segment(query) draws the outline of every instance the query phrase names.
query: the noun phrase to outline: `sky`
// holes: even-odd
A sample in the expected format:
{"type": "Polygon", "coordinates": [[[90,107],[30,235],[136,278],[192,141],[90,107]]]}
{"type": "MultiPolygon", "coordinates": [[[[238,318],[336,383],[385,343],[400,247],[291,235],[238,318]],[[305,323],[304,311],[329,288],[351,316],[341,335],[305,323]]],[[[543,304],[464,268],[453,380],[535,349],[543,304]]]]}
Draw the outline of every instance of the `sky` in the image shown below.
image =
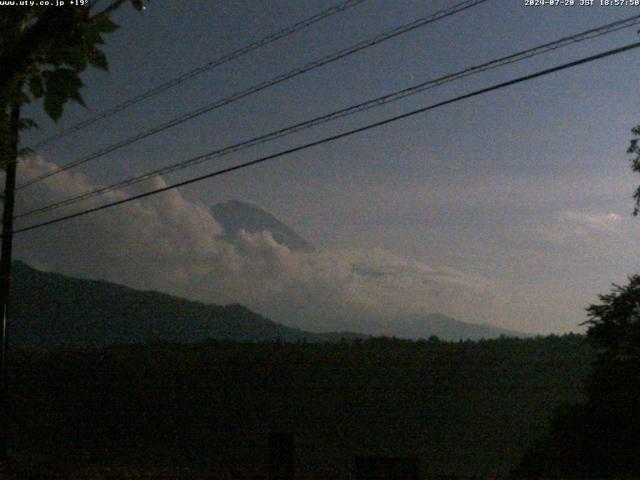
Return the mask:
{"type": "MultiPolygon", "coordinates": [[[[581,331],[586,307],[638,269],[640,219],[633,217],[633,192],[640,181],[630,170],[627,152],[632,127],[640,122],[638,92],[639,49],[624,54],[493,92],[267,163],[103,212],[15,236],[16,257],[44,269],[166,292],[211,303],[242,303],[277,321],[318,331],[347,326],[350,318],[399,318],[432,313],[534,333],[581,331]],[[317,247],[314,253],[291,252],[267,234],[244,235],[242,248],[223,241],[221,228],[208,213],[208,206],[231,199],[253,202],[269,211],[317,247]]],[[[21,191],[17,200],[19,212],[378,96],[638,13],[640,6],[526,6],[524,0],[490,0],[485,3],[310,72],[21,191]]],[[[38,103],[27,111],[42,127],[22,138],[25,146],[200,65],[331,6],[338,1],[154,0],[142,14],[124,8],[115,15],[122,28],[106,40],[111,72],[86,72],[83,94],[89,108],[69,104],[59,125],[45,118],[38,103]]],[[[41,149],[21,164],[19,175],[22,181],[199,107],[385,31],[453,5],[456,1],[371,0],[193,79],[168,92],[41,149]]],[[[191,168],[106,197],[112,200],[298,145],[545,68],[637,41],[639,26],[431,90],[395,103],[191,168]]]]}

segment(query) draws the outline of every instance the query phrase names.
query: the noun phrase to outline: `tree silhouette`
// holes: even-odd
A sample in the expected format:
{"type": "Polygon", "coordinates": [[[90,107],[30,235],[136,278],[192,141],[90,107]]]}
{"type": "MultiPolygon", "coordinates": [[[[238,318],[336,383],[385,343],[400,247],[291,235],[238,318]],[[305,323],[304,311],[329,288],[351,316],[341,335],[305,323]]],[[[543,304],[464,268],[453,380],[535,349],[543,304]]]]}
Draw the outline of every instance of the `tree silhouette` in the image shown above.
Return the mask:
{"type": "Polygon", "coordinates": [[[27,6],[17,5],[0,8],[0,169],[5,170],[5,186],[3,195],[2,242],[0,257],[0,316],[2,316],[0,337],[2,341],[0,348],[0,453],[0,461],[5,460],[7,412],[6,403],[6,337],[7,313],[10,285],[15,189],[21,130],[37,126],[32,120],[22,117],[21,109],[24,105],[42,98],[45,112],[56,122],[62,116],[64,106],[70,99],[84,105],[80,90],[82,82],[79,76],[89,66],[105,70],[109,69],[107,59],[100,47],[104,42],[103,35],[115,31],[119,26],[110,19],[113,12],[128,1],[137,10],[143,9],[143,0],[113,0],[109,2],[80,0],[81,5],[37,5],[27,6]]]}
{"type": "Polygon", "coordinates": [[[588,309],[589,320],[582,324],[589,326],[587,337],[589,341],[598,351],[597,365],[618,365],[637,360],[640,356],[640,274],[629,277],[629,284],[625,286],[614,285],[612,293],[600,296],[601,304],[591,305],[588,309]]]}
{"type": "Polygon", "coordinates": [[[556,415],[547,436],[540,441],[527,453],[514,473],[514,477],[537,478],[640,478],[640,458],[637,454],[637,446],[640,441],[640,277],[636,275],[629,278],[629,283],[624,286],[614,285],[611,293],[600,296],[600,302],[587,308],[589,318],[584,324],[588,325],[587,340],[594,348],[596,353],[591,373],[586,384],[587,401],[581,404],[564,406],[556,415]]]}
{"type": "MultiPolygon", "coordinates": [[[[640,173],[640,124],[632,129],[632,132],[634,136],[630,142],[630,146],[628,148],[627,153],[634,156],[631,159],[631,167],[634,172],[640,173]]],[[[640,213],[640,185],[636,190],[633,197],[635,202],[633,214],[636,216],[640,213]]]]}
{"type": "MultiPolygon", "coordinates": [[[[10,116],[11,110],[42,97],[45,112],[56,122],[62,115],[64,104],[71,99],[83,105],[85,104],[79,92],[82,82],[78,75],[90,66],[104,70],[108,70],[108,61],[101,48],[104,43],[103,35],[114,31],[120,27],[110,18],[114,11],[128,1],[139,11],[143,8],[143,0],[115,0],[100,10],[101,1],[85,2],[87,6],[74,6],[69,4],[61,6],[24,6],[0,9],[0,78],[0,139],[3,147],[0,165],[4,168],[12,161],[7,143],[12,141],[10,116]]],[[[20,118],[19,129],[36,126],[31,120],[20,118]]]]}

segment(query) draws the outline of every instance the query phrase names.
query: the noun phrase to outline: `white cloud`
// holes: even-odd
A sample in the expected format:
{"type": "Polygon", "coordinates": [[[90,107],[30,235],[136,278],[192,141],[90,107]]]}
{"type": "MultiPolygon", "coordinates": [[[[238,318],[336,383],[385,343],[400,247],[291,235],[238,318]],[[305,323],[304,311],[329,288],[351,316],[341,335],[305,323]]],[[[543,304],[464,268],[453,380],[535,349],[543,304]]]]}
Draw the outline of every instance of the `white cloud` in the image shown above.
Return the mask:
{"type": "MultiPolygon", "coordinates": [[[[19,235],[15,242],[17,257],[42,268],[90,278],[100,278],[138,288],[155,289],[211,303],[242,303],[266,315],[293,325],[321,330],[343,327],[351,319],[378,318],[439,312],[470,321],[493,320],[495,285],[484,278],[445,268],[435,269],[421,262],[409,261],[382,249],[359,249],[309,253],[295,252],[276,242],[268,232],[253,234],[242,232],[239,244],[233,245],[223,240],[221,227],[211,216],[206,207],[185,200],[177,189],[165,193],[19,235]]],[[[94,188],[83,175],[65,172],[21,192],[18,205],[23,211],[94,188]]],[[[51,170],[54,166],[36,157],[29,157],[20,164],[23,180],[51,170]]],[[[112,192],[100,199],[100,203],[126,198],[125,192],[112,192]]],[[[155,179],[151,187],[165,186],[162,179],[155,179]]],[[[56,215],[74,211],[69,207],[55,211],[56,215]]],[[[81,204],[85,207],[99,204],[95,201],[81,204]]]]}
{"type": "Polygon", "coordinates": [[[609,246],[613,243],[635,248],[637,241],[637,224],[631,216],[626,217],[614,212],[601,212],[570,210],[563,210],[555,215],[554,219],[545,226],[538,228],[538,232],[545,241],[559,245],[572,246],[587,246],[594,248],[602,246],[609,246]]]}
{"type": "Polygon", "coordinates": [[[623,217],[616,213],[606,213],[602,214],[573,211],[569,210],[561,213],[561,218],[573,224],[582,226],[591,231],[611,233],[611,234],[620,235],[620,225],[623,217]]]}

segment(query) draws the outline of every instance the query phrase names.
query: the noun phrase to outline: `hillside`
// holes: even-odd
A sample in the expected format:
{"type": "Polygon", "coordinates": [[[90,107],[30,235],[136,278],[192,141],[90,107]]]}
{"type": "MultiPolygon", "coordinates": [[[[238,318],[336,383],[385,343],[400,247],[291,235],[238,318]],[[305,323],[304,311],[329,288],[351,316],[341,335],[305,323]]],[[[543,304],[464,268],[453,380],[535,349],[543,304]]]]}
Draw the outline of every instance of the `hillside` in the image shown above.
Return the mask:
{"type": "Polygon", "coordinates": [[[152,291],[140,291],[107,282],[78,279],[59,274],[38,271],[21,262],[15,262],[13,268],[12,297],[11,301],[12,319],[9,329],[10,345],[17,347],[55,347],[66,346],[91,347],[120,343],[136,343],[160,341],[185,342],[201,341],[209,338],[251,342],[280,340],[285,341],[337,341],[344,337],[353,338],[358,335],[336,333],[316,334],[278,324],[240,305],[208,305],[152,291]]]}
{"type": "Polygon", "coordinates": [[[349,329],[365,332],[373,336],[393,336],[408,339],[428,339],[431,335],[436,336],[442,340],[456,341],[461,339],[466,340],[476,340],[497,338],[501,336],[516,337],[524,337],[529,336],[523,333],[486,324],[477,324],[460,321],[448,316],[439,314],[429,314],[420,316],[400,316],[388,321],[374,320],[370,322],[351,323],[349,329]]]}
{"type": "Polygon", "coordinates": [[[10,334],[10,345],[18,347],[94,347],[122,343],[140,343],[162,341],[189,343],[210,339],[256,342],[280,340],[285,341],[334,342],[343,339],[365,338],[371,335],[418,339],[435,335],[444,340],[495,338],[502,336],[523,336],[517,333],[491,326],[466,323],[441,315],[433,314],[410,319],[400,318],[388,322],[345,319],[339,332],[315,333],[283,325],[266,318],[241,305],[226,305],[206,304],[152,291],[142,291],[103,281],[79,279],[55,273],[41,272],[22,262],[15,262],[13,272],[10,334]]]}

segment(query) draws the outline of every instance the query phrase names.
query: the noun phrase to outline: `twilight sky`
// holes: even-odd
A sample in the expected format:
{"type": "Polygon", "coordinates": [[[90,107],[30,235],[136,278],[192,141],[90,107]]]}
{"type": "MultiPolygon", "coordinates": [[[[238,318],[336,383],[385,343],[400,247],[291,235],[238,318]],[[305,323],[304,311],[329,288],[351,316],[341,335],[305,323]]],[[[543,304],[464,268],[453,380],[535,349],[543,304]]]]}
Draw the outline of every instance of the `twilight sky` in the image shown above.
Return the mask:
{"type": "MultiPolygon", "coordinates": [[[[187,296],[214,303],[240,302],[284,323],[318,330],[334,328],[351,317],[403,316],[434,312],[534,333],[578,331],[587,305],[638,269],[640,219],[632,218],[632,192],[640,179],[631,174],[626,153],[631,127],[640,122],[638,95],[639,51],[635,51],[478,97],[394,124],[150,199],[16,237],[16,256],[42,268],[187,296]],[[267,235],[246,235],[242,251],[220,239],[220,226],[207,214],[207,206],[232,198],[262,205],[319,248],[313,255],[290,252],[267,235]]],[[[218,110],[19,193],[18,208],[23,210],[233,143],[355,103],[640,12],[640,7],[526,6],[524,0],[490,0],[484,4],[356,54],[218,110]]],[[[335,0],[258,1],[154,0],[141,16],[125,8],[116,17],[124,27],[106,40],[111,73],[87,72],[83,91],[90,110],[71,105],[58,127],[33,108],[42,130],[24,137],[27,145],[216,57],[339,2],[335,0]]],[[[458,3],[454,1],[368,0],[364,4],[198,77],[173,90],[50,145],[20,165],[23,179],[76,159],[133,134],[381,32],[458,3]]],[[[554,65],[638,40],[637,27],[441,87],[381,108],[137,186],[136,192],[244,161],[554,65]]],[[[117,192],[108,198],[120,198],[131,192],[117,192]]]]}

